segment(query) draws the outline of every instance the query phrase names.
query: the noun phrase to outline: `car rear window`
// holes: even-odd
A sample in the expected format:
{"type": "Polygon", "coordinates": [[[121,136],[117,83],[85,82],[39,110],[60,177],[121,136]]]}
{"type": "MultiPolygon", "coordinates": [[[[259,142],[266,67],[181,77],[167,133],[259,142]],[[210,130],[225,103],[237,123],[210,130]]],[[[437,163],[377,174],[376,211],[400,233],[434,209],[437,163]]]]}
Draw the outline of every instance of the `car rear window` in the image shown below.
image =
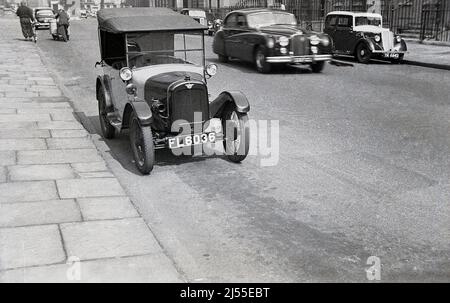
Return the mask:
{"type": "Polygon", "coordinates": [[[44,16],[52,16],[54,15],[52,10],[40,10],[36,12],[36,15],[39,16],[43,17],[44,16]]]}

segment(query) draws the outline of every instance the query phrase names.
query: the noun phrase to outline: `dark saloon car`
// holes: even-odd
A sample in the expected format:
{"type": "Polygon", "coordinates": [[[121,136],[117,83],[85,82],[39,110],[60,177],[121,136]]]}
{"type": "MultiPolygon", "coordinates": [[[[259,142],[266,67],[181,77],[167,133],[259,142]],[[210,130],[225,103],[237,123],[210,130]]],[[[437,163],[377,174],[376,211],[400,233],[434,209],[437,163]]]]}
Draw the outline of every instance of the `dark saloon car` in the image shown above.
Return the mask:
{"type": "Polygon", "coordinates": [[[34,13],[36,21],[37,21],[36,25],[35,25],[37,29],[42,28],[49,28],[51,20],[55,19],[55,17],[54,13],[52,9],[48,7],[40,7],[34,9],[34,13]]]}
{"type": "Polygon", "coordinates": [[[231,57],[254,63],[258,72],[269,73],[273,64],[307,64],[311,66],[313,72],[321,72],[325,62],[331,60],[332,42],[328,35],[304,30],[299,27],[293,14],[278,10],[264,9],[242,9],[230,13],[225,17],[222,29],[216,33],[213,44],[213,51],[218,55],[221,62],[225,62],[231,57]]]}
{"type": "Polygon", "coordinates": [[[336,55],[349,55],[353,56],[361,63],[368,63],[372,58],[381,59],[387,59],[393,62],[400,62],[403,58],[407,50],[406,42],[398,35],[394,35],[394,33],[387,28],[383,28],[382,20],[382,16],[379,14],[360,12],[352,12],[336,11],[328,14],[325,21],[325,27],[324,32],[330,35],[334,42],[334,48],[333,53],[336,55]]]}

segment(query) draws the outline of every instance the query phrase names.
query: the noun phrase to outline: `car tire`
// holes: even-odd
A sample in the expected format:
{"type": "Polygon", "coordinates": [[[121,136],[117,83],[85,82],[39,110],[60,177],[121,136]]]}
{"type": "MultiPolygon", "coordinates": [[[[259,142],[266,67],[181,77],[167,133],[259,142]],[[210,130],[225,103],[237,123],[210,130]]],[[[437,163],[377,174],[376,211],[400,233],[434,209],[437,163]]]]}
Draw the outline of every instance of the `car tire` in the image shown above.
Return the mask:
{"type": "Polygon", "coordinates": [[[115,136],[115,129],[109,122],[107,118],[107,113],[105,95],[102,87],[99,92],[98,99],[98,105],[99,115],[100,125],[103,137],[106,139],[113,139],[115,136]]]}
{"type": "Polygon", "coordinates": [[[219,62],[223,63],[227,63],[228,61],[228,56],[222,55],[219,54],[218,56],[219,62]]]}
{"type": "Polygon", "coordinates": [[[370,59],[371,61],[371,56],[372,54],[370,50],[366,44],[365,43],[361,43],[357,46],[356,51],[356,58],[358,62],[365,64],[369,63],[370,59]]]}
{"type": "Polygon", "coordinates": [[[250,131],[248,115],[245,113],[238,113],[234,107],[229,107],[225,109],[222,115],[223,144],[226,157],[231,161],[237,163],[241,162],[247,157],[249,150],[250,135],[250,131]],[[227,121],[231,121],[228,123],[234,124],[234,126],[228,125],[229,127],[227,130],[227,121]],[[233,132],[229,132],[231,126],[234,131],[233,132]]]}
{"type": "Polygon", "coordinates": [[[318,62],[313,63],[309,66],[311,66],[311,69],[313,73],[321,73],[324,68],[325,64],[325,62],[324,61],[320,61],[318,62]]]}
{"type": "Polygon", "coordinates": [[[133,112],[130,122],[130,142],[136,167],[142,175],[147,175],[153,170],[155,157],[155,151],[151,126],[141,126],[140,122],[133,112]]]}
{"type": "Polygon", "coordinates": [[[256,70],[260,73],[269,73],[271,70],[271,64],[266,62],[265,48],[261,46],[259,46],[256,50],[254,56],[254,61],[256,68],[256,70]]]}

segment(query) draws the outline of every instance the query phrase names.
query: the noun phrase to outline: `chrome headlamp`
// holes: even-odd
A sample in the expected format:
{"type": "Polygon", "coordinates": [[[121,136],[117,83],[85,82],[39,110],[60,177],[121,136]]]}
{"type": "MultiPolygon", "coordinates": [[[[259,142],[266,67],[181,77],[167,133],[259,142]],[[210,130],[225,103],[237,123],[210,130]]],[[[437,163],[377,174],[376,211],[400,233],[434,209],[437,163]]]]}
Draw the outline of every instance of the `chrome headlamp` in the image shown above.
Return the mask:
{"type": "Polygon", "coordinates": [[[318,36],[314,35],[310,37],[310,44],[313,45],[318,45],[320,42],[320,38],[318,36]]]}
{"type": "Polygon", "coordinates": [[[401,36],[397,35],[395,39],[397,43],[400,43],[402,39],[401,36]]]}
{"type": "Polygon", "coordinates": [[[322,43],[324,46],[328,46],[330,44],[330,40],[327,36],[323,36],[322,39],[322,43]]]}
{"type": "Polygon", "coordinates": [[[123,81],[128,81],[132,79],[132,75],[133,75],[132,71],[129,67],[125,67],[121,69],[119,73],[120,77],[123,81]]]}
{"type": "Polygon", "coordinates": [[[288,38],[284,36],[280,37],[278,40],[278,44],[279,42],[280,46],[284,47],[288,45],[289,43],[289,38],[288,38]]]}
{"type": "Polygon", "coordinates": [[[375,42],[377,42],[377,43],[381,41],[381,37],[379,35],[375,35],[374,38],[375,42]]]}

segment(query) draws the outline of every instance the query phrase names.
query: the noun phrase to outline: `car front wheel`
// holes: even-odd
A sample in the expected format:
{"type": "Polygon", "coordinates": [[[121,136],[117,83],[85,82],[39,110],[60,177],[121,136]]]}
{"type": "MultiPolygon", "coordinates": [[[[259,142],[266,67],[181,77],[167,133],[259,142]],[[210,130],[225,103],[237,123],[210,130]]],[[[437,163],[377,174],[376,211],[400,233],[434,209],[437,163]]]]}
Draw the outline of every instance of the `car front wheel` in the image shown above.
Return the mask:
{"type": "Polygon", "coordinates": [[[150,126],[141,126],[137,117],[133,114],[131,118],[130,131],[130,142],[136,167],[142,174],[146,175],[150,173],[153,169],[155,156],[154,149],[153,134],[150,126]]]}
{"type": "Polygon", "coordinates": [[[263,73],[269,73],[271,69],[270,63],[267,63],[266,58],[265,51],[264,47],[261,46],[256,49],[254,57],[255,65],[258,72],[263,73]]]}
{"type": "Polygon", "coordinates": [[[356,53],[356,60],[357,58],[358,62],[363,63],[365,64],[369,62],[371,58],[371,52],[367,45],[364,43],[360,43],[357,48],[356,53]]]}
{"type": "Polygon", "coordinates": [[[99,92],[98,100],[99,120],[102,133],[103,137],[107,139],[113,139],[115,135],[115,128],[110,124],[108,119],[107,118],[107,113],[105,97],[103,89],[101,88],[99,92]]]}
{"type": "Polygon", "coordinates": [[[315,62],[311,64],[311,68],[312,72],[317,73],[321,73],[324,68],[325,64],[325,62],[323,61],[318,61],[320,62],[315,62]]]}
{"type": "Polygon", "coordinates": [[[248,154],[249,149],[250,133],[250,129],[248,119],[248,115],[244,113],[237,112],[234,108],[230,107],[231,108],[226,109],[222,117],[223,142],[225,153],[227,157],[230,161],[238,163],[245,159],[248,154]]]}

